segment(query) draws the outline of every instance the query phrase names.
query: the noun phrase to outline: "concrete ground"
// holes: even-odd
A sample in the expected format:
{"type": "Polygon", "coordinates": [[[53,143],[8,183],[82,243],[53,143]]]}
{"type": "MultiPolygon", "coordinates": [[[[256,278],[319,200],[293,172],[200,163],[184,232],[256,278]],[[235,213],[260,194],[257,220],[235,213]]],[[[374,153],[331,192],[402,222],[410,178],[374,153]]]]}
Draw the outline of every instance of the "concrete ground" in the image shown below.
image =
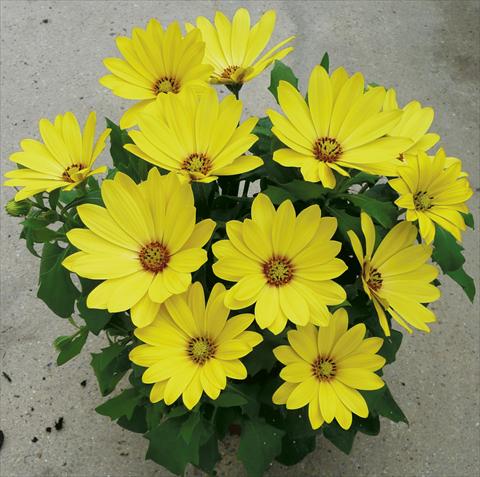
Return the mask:
{"type": "MultiPolygon", "coordinates": [[[[134,25],[144,26],[151,16],[165,24],[175,19],[192,21],[199,14],[211,17],[217,8],[231,14],[238,6],[247,5],[255,17],[269,7],[278,11],[277,40],[293,34],[297,35],[296,51],[286,59],[304,83],[311,69],[327,49],[333,66],[344,65],[350,72],[361,70],[370,81],[396,87],[401,104],[415,98],[436,108],[434,130],[440,134],[449,154],[461,157],[477,192],[479,187],[479,105],[478,88],[479,66],[479,2],[453,1],[390,2],[386,1],[324,2],[318,1],[246,2],[193,1],[1,1],[1,115],[2,173],[11,167],[7,160],[22,138],[37,136],[37,120],[42,117],[53,119],[57,113],[72,110],[84,120],[90,109],[118,121],[125,104],[97,83],[103,73],[102,58],[116,55],[114,36],[129,33],[134,25]]],[[[0,453],[0,472],[3,477],[27,477],[168,476],[166,471],[143,458],[148,444],[141,436],[124,431],[93,411],[101,401],[86,353],[58,369],[52,339],[71,330],[67,322],[54,316],[35,296],[39,263],[18,239],[20,228],[17,220],[1,215],[1,316],[0,341],[1,371],[11,376],[11,382],[1,375],[1,426],[6,438],[0,453]],[[57,432],[53,425],[62,415],[65,427],[57,432]]],[[[385,372],[391,389],[411,422],[410,427],[383,420],[381,434],[377,438],[360,435],[350,456],[343,455],[322,438],[317,450],[300,465],[289,469],[275,464],[268,475],[273,477],[354,476],[412,476],[459,477],[479,475],[480,432],[479,403],[479,304],[471,305],[455,284],[445,278],[442,299],[435,307],[439,319],[431,334],[406,336],[396,365],[385,372]]],[[[273,101],[265,89],[269,81],[268,72],[242,90],[248,114],[261,114],[273,101]]],[[[468,272],[479,278],[479,233],[469,232],[464,236],[468,272]]],[[[218,475],[237,477],[245,475],[233,456],[231,441],[218,475]]],[[[479,225],[478,195],[469,203],[479,225]]],[[[98,350],[102,343],[98,338],[88,342],[88,351],[98,350]]],[[[1,188],[2,204],[12,196],[12,190],[1,188]]]]}

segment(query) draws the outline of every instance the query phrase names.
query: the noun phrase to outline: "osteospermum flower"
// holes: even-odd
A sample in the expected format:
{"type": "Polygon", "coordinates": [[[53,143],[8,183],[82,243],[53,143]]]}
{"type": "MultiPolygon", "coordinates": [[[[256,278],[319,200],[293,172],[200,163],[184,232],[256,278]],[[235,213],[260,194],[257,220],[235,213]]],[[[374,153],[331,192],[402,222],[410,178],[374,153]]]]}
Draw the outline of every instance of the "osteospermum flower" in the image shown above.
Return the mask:
{"type": "Polygon", "coordinates": [[[200,97],[188,92],[177,95],[163,95],[139,116],[139,131],[131,130],[130,135],[135,144],[124,145],[126,149],[147,161],[168,170],[177,172],[189,181],[211,182],[223,175],[240,174],[259,167],[264,162],[259,157],[245,154],[258,138],[251,132],[259,119],[252,117],[239,125],[243,104],[231,94],[219,102],[217,94],[212,88],[200,97]]]}
{"type": "Polygon", "coordinates": [[[411,157],[407,160],[405,165],[398,168],[398,178],[389,181],[390,186],[397,191],[400,196],[395,202],[399,207],[406,209],[406,221],[418,221],[421,236],[427,243],[431,243],[435,236],[435,223],[452,234],[457,240],[461,241],[461,232],[465,230],[466,226],[461,212],[468,213],[468,208],[465,202],[474,194],[467,179],[461,176],[461,163],[454,163],[446,167],[446,156],[444,150],[440,149],[434,157],[427,156],[424,152],[419,152],[417,156],[411,157]]]}
{"type": "Polygon", "coordinates": [[[427,324],[436,321],[434,313],[422,304],[436,301],[440,296],[440,290],[430,283],[438,276],[438,270],[435,266],[426,263],[432,252],[431,246],[416,243],[417,229],[410,222],[402,222],[394,226],[387,234],[375,250],[375,228],[372,220],[366,213],[362,212],[361,217],[361,225],[365,240],[365,253],[357,235],[352,231],[348,232],[352,247],[362,269],[361,276],[364,290],[372,301],[378,315],[380,324],[386,336],[390,336],[389,324],[386,317],[385,310],[390,314],[392,318],[411,333],[410,325],[418,329],[429,332],[427,324]]]}
{"type": "Polygon", "coordinates": [[[183,37],[178,21],[171,23],[165,31],[157,20],[151,18],[146,29],[134,28],[132,32],[132,39],[125,36],[117,38],[116,42],[118,49],[125,59],[115,58],[108,58],[104,60],[104,64],[112,73],[101,78],[100,83],[111,90],[116,95],[127,99],[140,101],[125,112],[119,124],[123,128],[128,128],[136,124],[138,113],[158,96],[167,93],[175,94],[185,89],[193,88],[200,91],[208,87],[208,79],[212,70],[212,66],[202,63],[205,50],[205,45],[198,30],[193,30],[183,37]]]}
{"type": "MultiPolygon", "coordinates": [[[[213,66],[214,70],[211,77],[212,83],[231,84],[240,85],[249,81],[258,75],[275,60],[280,60],[293,50],[291,46],[281,49],[285,45],[294,39],[294,35],[279,43],[262,56],[258,58],[265,48],[270,39],[275,26],[276,16],[275,11],[270,10],[263,14],[257,24],[250,28],[250,16],[248,10],[240,7],[236,12],[231,22],[222,12],[216,12],[214,25],[206,18],[202,16],[197,18],[196,25],[201,32],[206,45],[205,56],[206,61],[213,66]]],[[[192,30],[194,26],[186,23],[187,30],[192,30]]]]}
{"type": "Polygon", "coordinates": [[[41,119],[38,124],[43,143],[33,139],[23,139],[20,144],[22,151],[11,155],[10,160],[24,167],[23,168],[7,172],[5,186],[23,187],[15,196],[15,200],[19,201],[44,191],[50,192],[56,189],[70,190],[77,186],[91,175],[106,172],[106,165],[92,170],[93,164],[104,148],[106,139],[110,133],[110,129],[104,130],[94,145],[96,118],[95,112],[90,113],[83,129],[83,135],[76,118],[70,111],[62,115],[58,115],[53,124],[48,119],[41,119]]]}
{"type": "Polygon", "coordinates": [[[339,309],[334,313],[328,327],[317,328],[311,324],[288,332],[289,345],[280,346],[274,349],[274,355],[286,366],[280,371],[280,376],[285,382],[277,389],[272,398],[274,404],[280,405],[286,404],[287,409],[298,409],[308,404],[308,414],[312,428],[317,430],[324,422],[331,423],[335,418],[343,429],[349,429],[352,423],[352,413],[364,418],[368,417],[369,411],[365,400],[358,390],[375,390],[384,386],[384,381],[374,372],[384,367],[385,359],[375,353],[382,347],[383,339],[375,337],[364,339],[366,329],[364,324],[358,324],[347,330],[348,326],[348,317],[345,309],[339,309]]]}
{"type": "Polygon", "coordinates": [[[398,151],[403,150],[411,144],[410,139],[385,137],[398,123],[402,115],[401,111],[381,112],[386,92],[383,87],[376,87],[364,92],[364,79],[362,73],[356,73],[350,78],[344,68],[336,69],[330,77],[322,66],[318,65],[313,69],[308,86],[308,103],[296,88],[286,81],[280,81],[278,88],[279,104],[285,116],[271,109],[267,112],[273,124],[272,132],[288,147],[274,151],[273,159],[285,167],[300,167],[305,181],[321,182],[324,187],[332,188],[336,185],[335,171],[344,176],[349,175],[345,168],[353,168],[368,172],[371,166],[378,170],[378,163],[387,164],[398,156],[398,151]]]}
{"type": "Polygon", "coordinates": [[[130,352],[130,358],[135,364],[149,368],[143,374],[142,379],[144,383],[154,383],[150,393],[150,400],[154,403],[164,400],[167,405],[173,404],[181,395],[184,405],[191,410],[198,402],[204,392],[212,399],[217,399],[221,391],[226,387],[227,377],[242,380],[247,377],[247,370],[239,359],[249,353],[262,339],[260,334],[250,331],[245,331],[254,319],[253,314],[241,314],[228,319],[229,311],[224,304],[225,287],[221,284],[216,284],[212,290],[206,306],[202,285],[196,281],[185,294],[174,296],[167,300],[153,323],[147,327],[134,330],[136,337],[146,343],[135,348],[130,352]]]}
{"type": "Polygon", "coordinates": [[[108,309],[111,313],[131,309],[132,322],[139,327],[149,325],[156,317],[162,303],[172,295],[185,292],[191,282],[191,273],[199,268],[207,259],[207,253],[202,248],[211,236],[216,223],[208,219],[195,224],[195,208],[191,187],[187,184],[181,184],[175,174],[161,176],[156,168],[152,168],[146,181],[138,185],[125,174],[118,172],[113,180],[103,181],[101,192],[106,208],[88,203],[77,208],[80,218],[88,229],[73,229],[67,233],[68,240],[81,251],[69,256],[62,262],[65,267],[83,277],[96,280],[105,280],[88,295],[87,304],[89,308],[108,309]]]}
{"type": "Polygon", "coordinates": [[[332,280],[342,274],[347,268],[344,262],[336,257],[341,248],[341,243],[330,240],[337,227],[337,218],[323,217],[317,204],[303,210],[297,217],[292,203],[287,200],[276,211],[267,195],[259,194],[252,203],[252,219],[247,219],[243,222],[235,221],[228,222],[226,228],[228,239],[217,242],[211,247],[218,260],[213,266],[214,273],[222,279],[237,282],[226,294],[226,305],[232,309],[242,309],[255,303],[255,318],[261,328],[267,328],[277,335],[283,330],[288,320],[303,326],[310,322],[327,326],[330,316],[327,305],[341,304],[346,298],[344,289],[332,280]]]}
{"type": "MultiPolygon", "coordinates": [[[[399,122],[388,134],[387,136],[409,138],[413,142],[405,149],[400,151],[396,159],[391,163],[392,169],[388,175],[397,175],[397,170],[399,163],[417,155],[420,151],[425,152],[432,148],[441,138],[438,134],[428,132],[434,119],[434,110],[430,107],[422,107],[421,103],[417,101],[411,101],[402,108],[403,113],[399,122]]],[[[396,99],[396,93],[394,89],[389,89],[386,94],[383,111],[395,111],[400,109],[396,99]]],[[[383,173],[386,170],[382,169],[383,173]]]]}

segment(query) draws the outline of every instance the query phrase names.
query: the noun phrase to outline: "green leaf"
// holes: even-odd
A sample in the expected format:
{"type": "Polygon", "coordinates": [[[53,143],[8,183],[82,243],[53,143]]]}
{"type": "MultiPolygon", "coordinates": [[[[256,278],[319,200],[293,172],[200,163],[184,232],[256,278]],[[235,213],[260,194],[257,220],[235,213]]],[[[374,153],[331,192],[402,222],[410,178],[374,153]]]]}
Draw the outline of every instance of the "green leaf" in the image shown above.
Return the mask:
{"type": "Polygon", "coordinates": [[[222,392],[218,398],[212,402],[215,406],[220,407],[227,407],[242,406],[248,403],[247,399],[239,394],[238,394],[233,391],[227,391],[222,392]]]}
{"type": "Polygon", "coordinates": [[[353,414],[353,419],[352,426],[357,430],[367,435],[378,435],[380,431],[380,421],[378,415],[371,414],[366,418],[361,418],[353,414]]]}
{"type": "Polygon", "coordinates": [[[206,472],[210,475],[214,475],[214,471],[215,465],[221,460],[221,456],[218,450],[218,443],[216,435],[211,435],[211,437],[200,447],[199,452],[199,460],[197,466],[198,467],[206,472]]]}
{"type": "Polygon", "coordinates": [[[462,254],[463,247],[457,243],[456,239],[448,232],[436,224],[435,229],[434,250],[431,258],[441,267],[442,271],[446,274],[449,272],[458,270],[463,266],[465,259],[462,254]]]}
{"type": "Polygon", "coordinates": [[[469,228],[474,229],[474,219],[472,214],[470,213],[462,213],[465,223],[469,228]]]}
{"type": "Polygon", "coordinates": [[[274,344],[267,339],[264,339],[261,343],[254,348],[243,360],[244,365],[245,365],[250,376],[254,376],[258,373],[263,370],[270,372],[276,363],[277,361],[273,353],[274,344]]]}
{"type": "Polygon", "coordinates": [[[111,128],[110,138],[111,146],[110,151],[114,165],[118,170],[125,173],[138,183],[146,179],[148,174],[148,170],[153,166],[142,159],[127,151],[124,147],[125,144],[134,143],[126,130],[123,130],[109,119],[106,117],[107,127],[111,128]]]}
{"type": "Polygon", "coordinates": [[[383,337],[384,341],[382,346],[378,353],[379,355],[383,356],[386,360],[387,364],[394,362],[396,358],[396,354],[402,342],[403,336],[401,332],[391,329],[391,336],[388,337],[386,336],[383,337]]]}
{"type": "Polygon", "coordinates": [[[305,438],[293,439],[287,435],[282,438],[282,451],[276,458],[277,461],[284,465],[290,466],[299,463],[307,455],[315,450],[316,444],[316,437],[313,435],[305,438]]]}
{"type": "MultiPolygon", "coordinates": [[[[57,342],[57,346],[60,348],[60,352],[57,358],[57,365],[60,366],[64,364],[79,354],[83,347],[86,341],[88,334],[88,329],[84,327],[78,332],[73,335],[67,340],[63,339],[59,342],[57,342]]],[[[65,338],[64,336],[59,338],[65,338]]]]}
{"type": "Polygon", "coordinates": [[[161,402],[157,403],[149,403],[146,409],[146,423],[149,430],[155,428],[160,422],[163,416],[166,406],[161,402]]]}
{"type": "Polygon", "coordinates": [[[59,200],[60,194],[60,189],[57,189],[49,193],[48,201],[49,201],[50,208],[53,210],[55,210],[59,200]]]}
{"type": "Polygon", "coordinates": [[[284,201],[289,199],[293,201],[297,199],[284,189],[280,187],[274,186],[270,186],[262,192],[268,196],[274,205],[279,205],[284,201]]]}
{"type": "Polygon", "coordinates": [[[299,200],[306,201],[314,200],[323,197],[327,190],[318,183],[306,182],[302,180],[295,180],[288,183],[282,185],[292,196],[299,200]]]}
{"type": "Polygon", "coordinates": [[[200,423],[202,419],[200,412],[190,412],[185,422],[181,426],[180,430],[180,434],[186,443],[189,443],[192,439],[195,430],[200,423]]]}
{"type": "Polygon", "coordinates": [[[379,180],[379,176],[370,174],[365,172],[359,172],[351,177],[341,184],[341,189],[345,191],[349,189],[353,185],[364,184],[368,184],[372,186],[376,184],[379,180]]]}
{"type": "Polygon", "coordinates": [[[180,434],[180,430],[182,422],[182,419],[168,419],[144,435],[149,441],[149,446],[147,451],[146,458],[152,460],[164,467],[171,472],[178,475],[182,475],[190,459],[192,452],[192,444],[185,443],[180,434]]]}
{"type": "Polygon", "coordinates": [[[341,235],[344,240],[349,244],[350,240],[347,233],[349,230],[353,230],[357,235],[357,236],[361,236],[360,218],[357,216],[352,216],[343,210],[329,206],[325,208],[328,213],[329,214],[337,218],[338,222],[338,231],[341,235]]]}
{"type": "Polygon", "coordinates": [[[341,428],[336,421],[332,421],[332,423],[328,424],[324,424],[323,429],[323,435],[333,444],[339,449],[346,454],[349,454],[351,451],[357,430],[352,427],[347,430],[341,428]]]}
{"type": "Polygon", "coordinates": [[[254,419],[256,420],[247,420],[243,421],[238,457],[243,463],[249,477],[261,477],[271,463],[282,451],[282,438],[285,433],[281,430],[266,423],[262,420],[254,419]]]}
{"type": "Polygon", "coordinates": [[[405,422],[408,426],[408,419],[395,401],[386,383],[385,386],[378,390],[372,391],[361,391],[367,403],[370,412],[383,416],[394,422],[405,422]]]}
{"type": "Polygon", "coordinates": [[[40,274],[39,279],[40,285],[38,290],[37,297],[44,301],[51,310],[59,316],[66,318],[71,316],[74,310],[74,303],[80,293],[71,280],[70,273],[62,266],[62,262],[70,253],[73,249],[72,247],[62,248],[55,243],[50,243],[46,242],[43,247],[42,257],[40,267],[40,274]]]}
{"type": "Polygon", "coordinates": [[[87,297],[83,296],[78,299],[77,303],[77,307],[81,317],[84,319],[88,329],[97,336],[101,330],[105,328],[105,326],[110,320],[112,316],[108,311],[104,310],[95,309],[91,309],[86,306],[86,298],[87,297]]]}
{"type": "Polygon", "coordinates": [[[132,415],[129,419],[125,416],[121,416],[116,423],[123,428],[133,432],[138,433],[144,434],[148,429],[146,422],[146,410],[145,405],[136,406],[132,415]]]}
{"type": "Polygon", "coordinates": [[[364,194],[342,194],[341,197],[349,201],[375,219],[380,225],[386,229],[392,228],[396,222],[399,212],[397,208],[393,203],[385,202],[369,197],[364,194]]]}
{"type": "Polygon", "coordinates": [[[142,398],[135,389],[130,389],[125,390],[115,397],[107,401],[96,408],[96,412],[102,415],[110,417],[112,421],[118,419],[123,416],[130,420],[137,405],[142,398]]]}
{"type": "Polygon", "coordinates": [[[291,84],[296,88],[298,87],[298,78],[294,74],[291,68],[286,65],[282,62],[278,60],[274,61],[274,66],[271,72],[271,78],[270,85],[267,89],[272,93],[278,103],[278,98],[277,89],[280,81],[286,81],[291,84]]]}
{"type": "Polygon", "coordinates": [[[474,279],[468,275],[465,271],[463,267],[462,267],[457,270],[453,271],[447,271],[446,274],[452,278],[456,283],[460,285],[471,302],[473,303],[476,291],[474,279]]]}
{"type": "Polygon", "coordinates": [[[321,60],[320,65],[324,68],[327,73],[329,73],[329,57],[328,52],[325,52],[321,60]]]}
{"type": "Polygon", "coordinates": [[[123,345],[116,343],[114,343],[108,347],[102,349],[101,353],[92,353],[91,365],[97,378],[101,394],[105,396],[111,393],[119,381],[130,367],[128,356],[129,349],[123,345]]]}

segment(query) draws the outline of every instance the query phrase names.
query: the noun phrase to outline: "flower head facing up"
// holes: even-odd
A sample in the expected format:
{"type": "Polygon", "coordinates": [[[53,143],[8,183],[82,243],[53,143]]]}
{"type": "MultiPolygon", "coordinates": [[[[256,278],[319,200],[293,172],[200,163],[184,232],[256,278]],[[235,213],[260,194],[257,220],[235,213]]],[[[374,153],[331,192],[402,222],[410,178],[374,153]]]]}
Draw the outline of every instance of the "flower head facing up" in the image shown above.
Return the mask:
{"type": "Polygon", "coordinates": [[[352,231],[348,232],[352,247],[362,269],[361,276],[364,290],[372,301],[377,313],[382,328],[386,336],[390,336],[390,330],[385,311],[411,334],[411,326],[424,331],[429,332],[427,324],[436,321],[434,313],[422,304],[437,301],[440,296],[440,290],[431,283],[438,275],[438,270],[435,266],[426,263],[431,256],[432,248],[424,244],[416,243],[417,229],[413,225],[407,222],[398,223],[387,234],[375,250],[375,228],[372,220],[366,213],[362,212],[361,217],[361,225],[365,240],[365,252],[356,233],[352,231]]]}
{"type": "Polygon", "coordinates": [[[308,103],[296,88],[288,82],[280,81],[278,88],[278,97],[280,106],[285,116],[273,110],[266,111],[273,124],[272,132],[288,147],[274,151],[273,159],[285,167],[299,167],[305,181],[321,182],[324,187],[333,188],[336,183],[335,172],[348,177],[347,167],[369,172],[373,172],[392,161],[398,156],[398,151],[404,150],[412,144],[411,139],[384,137],[400,122],[402,111],[381,111],[386,93],[384,88],[376,87],[364,92],[364,77],[359,72],[350,77],[343,68],[338,68],[330,77],[323,67],[319,65],[312,70],[308,87],[308,103]]]}
{"type": "Polygon", "coordinates": [[[313,429],[318,429],[324,422],[331,423],[335,418],[343,429],[349,429],[352,423],[352,413],[366,419],[369,412],[365,400],[358,390],[375,390],[384,386],[383,380],[374,372],[384,367],[385,359],[376,354],[384,342],[381,338],[373,337],[364,339],[366,328],[364,324],[357,324],[348,330],[348,317],[345,309],[339,309],[333,315],[328,326],[318,328],[310,324],[287,333],[289,344],[274,348],[275,357],[285,366],[280,373],[280,377],[285,381],[272,396],[273,404],[286,405],[287,409],[298,409],[308,405],[309,420],[313,429]]]}
{"type": "MultiPolygon", "coordinates": [[[[379,165],[379,173],[391,176],[396,176],[398,167],[400,165],[410,158],[415,156],[420,152],[425,152],[432,148],[441,138],[438,134],[428,132],[434,119],[434,110],[430,107],[424,107],[417,101],[411,101],[401,109],[403,113],[399,122],[387,135],[391,137],[396,137],[407,138],[411,140],[411,144],[407,146],[404,150],[400,150],[398,155],[390,164],[390,170],[384,165],[379,165]]],[[[389,89],[386,93],[385,99],[383,107],[383,111],[396,111],[400,110],[396,98],[396,93],[394,89],[389,89]]]]}
{"type": "Polygon", "coordinates": [[[108,58],[104,60],[104,64],[112,73],[101,78],[100,83],[111,90],[116,95],[127,99],[140,101],[125,112],[120,122],[120,126],[124,129],[134,126],[137,122],[137,115],[158,96],[168,93],[176,94],[186,89],[201,91],[208,88],[208,79],[212,70],[211,66],[202,63],[206,44],[202,41],[200,32],[196,29],[183,36],[178,22],[172,22],[165,31],[157,20],[151,18],[145,30],[138,28],[133,29],[131,38],[123,36],[117,39],[117,46],[124,59],[116,58],[108,58]]]}
{"type": "Polygon", "coordinates": [[[208,219],[195,224],[195,209],[191,187],[187,184],[181,184],[174,173],[162,177],[156,168],[151,168],[147,181],[137,184],[125,174],[118,172],[113,180],[105,180],[102,185],[102,197],[106,207],[89,204],[80,205],[77,210],[87,229],[73,229],[66,234],[69,240],[79,251],[63,260],[63,265],[80,276],[95,280],[105,280],[90,293],[87,299],[87,306],[91,308],[107,309],[111,312],[118,312],[130,309],[132,321],[137,327],[146,326],[154,320],[163,302],[172,295],[185,292],[191,282],[191,273],[198,269],[207,259],[207,254],[203,247],[210,238],[216,223],[208,219]]]}
{"type": "MultiPolygon", "coordinates": [[[[280,60],[293,50],[291,46],[283,48],[287,43],[291,42],[294,37],[292,36],[279,43],[262,56],[258,58],[268,44],[275,26],[276,16],[275,11],[270,10],[263,14],[257,24],[250,28],[251,22],[249,12],[245,8],[241,8],[236,11],[231,22],[222,12],[217,12],[215,16],[214,25],[205,17],[197,17],[196,26],[200,30],[206,45],[205,56],[206,61],[213,66],[214,70],[211,77],[211,82],[229,85],[242,85],[257,76],[275,60],[280,60]]],[[[186,24],[187,31],[193,29],[194,25],[186,24]]]]}
{"type": "Polygon", "coordinates": [[[397,168],[399,178],[388,181],[391,187],[397,191],[400,197],[394,202],[400,207],[406,209],[406,221],[418,221],[421,237],[429,244],[435,239],[435,223],[453,235],[457,240],[461,241],[461,232],[465,230],[466,226],[461,213],[468,213],[468,208],[466,203],[473,193],[468,181],[461,173],[461,162],[454,162],[447,165],[445,152],[441,148],[434,157],[428,156],[423,152],[409,158],[404,165],[397,168]]]}
{"type": "Polygon", "coordinates": [[[213,266],[214,273],[222,279],[237,282],[226,294],[226,305],[233,309],[242,309],[255,303],[255,318],[261,328],[267,328],[277,335],[284,329],[288,320],[303,326],[310,322],[327,326],[330,316],[327,305],[341,304],[346,298],[344,289],[332,280],[342,274],[346,269],[345,263],[336,257],[342,244],[331,239],[337,227],[337,219],[330,217],[322,217],[319,205],[311,205],[297,216],[291,201],[284,201],[276,211],[267,195],[259,194],[252,203],[252,219],[247,219],[243,222],[229,221],[226,228],[228,239],[215,243],[212,249],[218,260],[213,266]]]}
{"type": "Polygon", "coordinates": [[[260,334],[246,330],[254,320],[253,314],[241,314],[228,319],[230,310],[224,305],[225,287],[221,284],[215,284],[206,305],[202,284],[198,282],[192,284],[186,293],[170,297],[161,308],[156,318],[149,326],[135,330],[136,337],[145,343],[133,349],[130,353],[130,358],[135,364],[149,368],[143,373],[143,383],[154,383],[150,395],[150,400],[155,403],[164,400],[167,405],[173,404],[181,395],[184,405],[191,410],[199,401],[204,391],[212,399],[217,399],[220,393],[226,386],[228,378],[242,380],[247,377],[247,371],[240,359],[249,353],[262,339],[260,334]]]}
{"type": "Polygon", "coordinates": [[[245,154],[257,140],[257,136],[251,133],[259,119],[251,117],[239,125],[243,103],[230,94],[220,102],[215,91],[212,87],[209,91],[198,97],[188,91],[177,95],[162,95],[139,116],[139,131],[133,130],[129,133],[135,144],[126,144],[125,148],[139,157],[164,169],[177,172],[187,181],[212,182],[220,176],[245,173],[258,167],[264,163],[259,157],[245,154]]]}
{"type": "Polygon", "coordinates": [[[20,144],[22,151],[11,155],[10,160],[24,167],[23,168],[7,172],[5,185],[23,188],[15,195],[15,200],[19,201],[44,191],[50,192],[56,189],[71,190],[87,179],[90,175],[106,172],[106,165],[92,170],[94,162],[104,149],[106,140],[110,133],[110,129],[105,129],[94,144],[96,120],[96,114],[93,112],[89,115],[82,132],[75,116],[70,111],[62,115],[58,115],[53,124],[46,119],[40,119],[39,128],[43,143],[32,139],[23,139],[20,144]]]}

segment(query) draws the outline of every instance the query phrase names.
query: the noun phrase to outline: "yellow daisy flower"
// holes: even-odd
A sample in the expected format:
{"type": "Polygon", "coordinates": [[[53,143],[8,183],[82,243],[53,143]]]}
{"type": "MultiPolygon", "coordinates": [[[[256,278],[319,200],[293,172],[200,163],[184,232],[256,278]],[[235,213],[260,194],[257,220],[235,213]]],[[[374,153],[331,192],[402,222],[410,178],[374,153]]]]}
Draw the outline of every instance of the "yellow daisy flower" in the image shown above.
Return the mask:
{"type": "Polygon", "coordinates": [[[57,115],[53,124],[48,119],[41,119],[38,124],[43,143],[33,139],[23,139],[20,144],[22,151],[11,155],[10,160],[24,167],[23,168],[7,172],[5,176],[8,180],[3,184],[8,186],[23,187],[16,195],[14,200],[19,201],[44,191],[49,192],[59,188],[70,190],[77,186],[91,175],[106,172],[106,165],[92,170],[92,166],[105,147],[105,142],[110,133],[110,129],[104,130],[94,145],[96,118],[95,112],[90,113],[83,129],[83,135],[76,118],[70,111],[62,115],[57,115]]]}
{"type": "Polygon", "coordinates": [[[386,336],[391,336],[385,310],[402,326],[411,333],[410,325],[418,329],[429,332],[427,324],[436,321],[434,313],[422,304],[436,301],[440,296],[440,290],[430,283],[438,276],[438,270],[435,266],[426,263],[432,252],[431,246],[416,243],[417,229],[413,225],[407,222],[402,222],[394,226],[375,249],[375,228],[372,220],[366,213],[361,212],[361,226],[365,239],[365,253],[357,235],[352,231],[348,232],[352,247],[362,269],[361,276],[364,290],[372,301],[378,315],[380,324],[386,336]]]}
{"type": "Polygon", "coordinates": [[[188,181],[211,182],[224,175],[240,174],[258,167],[264,163],[258,156],[244,155],[257,140],[257,136],[251,133],[259,118],[252,117],[239,125],[242,109],[242,102],[229,95],[219,102],[217,94],[213,88],[198,98],[192,93],[188,92],[177,95],[162,95],[139,116],[139,131],[133,130],[129,133],[135,144],[129,144],[124,147],[137,156],[164,169],[177,172],[188,181]]]}
{"type": "MultiPolygon", "coordinates": [[[[258,59],[270,39],[275,26],[276,16],[275,11],[270,10],[263,14],[257,24],[250,28],[251,22],[249,12],[244,8],[240,8],[236,12],[231,22],[222,12],[216,12],[214,25],[206,18],[202,16],[197,18],[196,25],[201,32],[206,45],[205,56],[206,61],[213,66],[214,70],[211,77],[211,82],[232,85],[240,85],[249,81],[257,76],[275,60],[280,60],[293,50],[291,46],[281,49],[285,45],[293,40],[294,36],[288,38],[279,43],[258,59]]],[[[187,32],[195,27],[187,22],[186,26],[187,32]]]]}
{"type": "Polygon", "coordinates": [[[229,310],[224,304],[225,287],[221,284],[215,285],[206,304],[202,285],[197,281],[183,295],[176,295],[168,299],[160,310],[154,322],[144,328],[135,329],[135,336],[145,343],[133,349],[129,356],[134,363],[149,368],[142,374],[143,383],[154,384],[150,393],[150,400],[154,403],[164,400],[166,405],[172,405],[181,395],[184,405],[191,410],[199,401],[204,391],[212,399],[217,399],[220,393],[226,386],[228,378],[242,380],[247,377],[247,370],[239,359],[252,351],[253,347],[262,341],[261,334],[246,330],[254,320],[253,314],[241,314],[228,319],[229,310]]]}
{"type": "Polygon", "coordinates": [[[289,345],[280,346],[274,349],[275,356],[284,366],[279,375],[285,382],[277,389],[272,398],[274,404],[286,405],[287,409],[297,409],[308,405],[309,420],[313,429],[318,429],[324,422],[331,423],[335,418],[343,429],[350,429],[352,422],[352,413],[364,418],[368,417],[369,411],[365,400],[358,390],[375,390],[383,387],[385,382],[374,372],[384,367],[385,359],[376,354],[384,342],[381,338],[373,337],[364,339],[366,329],[364,324],[358,324],[349,329],[347,312],[341,308],[334,313],[328,326],[319,328],[311,324],[288,332],[289,345]]]}
{"type": "Polygon", "coordinates": [[[63,261],[64,267],[80,276],[95,280],[105,280],[88,295],[87,304],[88,308],[107,309],[111,312],[119,312],[131,309],[132,322],[138,327],[146,326],[154,320],[163,302],[172,295],[185,292],[191,282],[191,273],[199,268],[207,259],[207,254],[203,247],[210,238],[216,223],[208,219],[195,224],[196,213],[191,187],[187,184],[181,184],[175,174],[161,176],[156,168],[152,168],[146,181],[138,185],[124,173],[117,173],[114,179],[103,181],[101,192],[106,208],[88,203],[77,208],[80,218],[88,229],[73,229],[67,233],[68,240],[80,250],[63,261]]]}
{"type": "Polygon", "coordinates": [[[255,318],[261,328],[267,328],[276,335],[284,329],[288,320],[303,326],[310,322],[326,326],[331,315],[326,305],[338,305],[347,298],[344,289],[332,280],[342,274],[347,268],[344,262],[336,257],[341,248],[341,243],[330,240],[337,227],[337,219],[332,217],[322,217],[319,205],[313,205],[303,210],[297,217],[292,203],[287,200],[276,211],[267,195],[259,194],[252,203],[252,219],[247,219],[243,222],[229,221],[226,227],[228,239],[217,242],[211,247],[218,260],[213,266],[214,273],[222,279],[237,282],[226,294],[226,305],[232,309],[242,309],[255,303],[255,318]]]}
{"type": "MultiPolygon", "coordinates": [[[[403,114],[399,122],[388,134],[388,136],[395,137],[401,137],[410,139],[412,144],[400,152],[395,161],[392,161],[392,170],[390,175],[396,175],[398,163],[398,161],[404,161],[417,155],[419,151],[425,152],[432,148],[441,139],[438,134],[428,132],[433,122],[434,116],[434,110],[430,107],[422,107],[421,103],[417,101],[411,101],[402,108],[403,114]]],[[[400,109],[396,99],[396,93],[394,89],[389,89],[386,94],[383,111],[395,111],[400,109]]]]}
{"type": "Polygon", "coordinates": [[[402,115],[401,111],[381,112],[386,92],[383,87],[376,87],[364,92],[364,76],[359,72],[350,77],[343,67],[335,70],[330,77],[322,66],[317,65],[313,70],[309,80],[307,102],[296,88],[286,81],[280,81],[278,89],[279,104],[285,116],[271,109],[266,111],[273,124],[272,132],[288,147],[274,151],[273,159],[285,167],[300,167],[305,181],[316,182],[321,181],[322,185],[328,188],[334,188],[336,183],[334,171],[345,176],[349,175],[345,168],[352,168],[370,172],[370,166],[391,161],[398,155],[398,151],[407,148],[411,143],[410,139],[385,137],[398,123],[402,115]]]}
{"type": "Polygon", "coordinates": [[[119,123],[123,129],[135,126],[137,114],[141,111],[159,95],[166,93],[177,93],[189,87],[200,91],[208,87],[208,79],[212,70],[211,66],[202,63],[205,51],[205,45],[198,30],[193,30],[183,37],[178,21],[171,23],[165,31],[157,20],[151,18],[145,30],[138,28],[133,29],[131,38],[124,36],[117,38],[116,42],[118,49],[125,59],[110,58],[104,59],[104,66],[113,73],[100,78],[100,83],[109,89],[116,95],[127,99],[140,101],[125,112],[119,123]]]}
{"type": "Polygon", "coordinates": [[[399,207],[406,209],[406,221],[418,221],[421,236],[428,244],[434,241],[435,233],[435,223],[452,234],[457,240],[461,241],[461,232],[465,230],[466,226],[461,212],[468,213],[468,208],[465,202],[474,194],[467,179],[461,176],[461,163],[454,163],[446,168],[446,156],[444,150],[440,149],[434,157],[427,156],[424,152],[420,151],[417,156],[408,158],[405,165],[398,168],[398,178],[389,181],[390,186],[397,191],[400,196],[395,202],[399,207]]]}

